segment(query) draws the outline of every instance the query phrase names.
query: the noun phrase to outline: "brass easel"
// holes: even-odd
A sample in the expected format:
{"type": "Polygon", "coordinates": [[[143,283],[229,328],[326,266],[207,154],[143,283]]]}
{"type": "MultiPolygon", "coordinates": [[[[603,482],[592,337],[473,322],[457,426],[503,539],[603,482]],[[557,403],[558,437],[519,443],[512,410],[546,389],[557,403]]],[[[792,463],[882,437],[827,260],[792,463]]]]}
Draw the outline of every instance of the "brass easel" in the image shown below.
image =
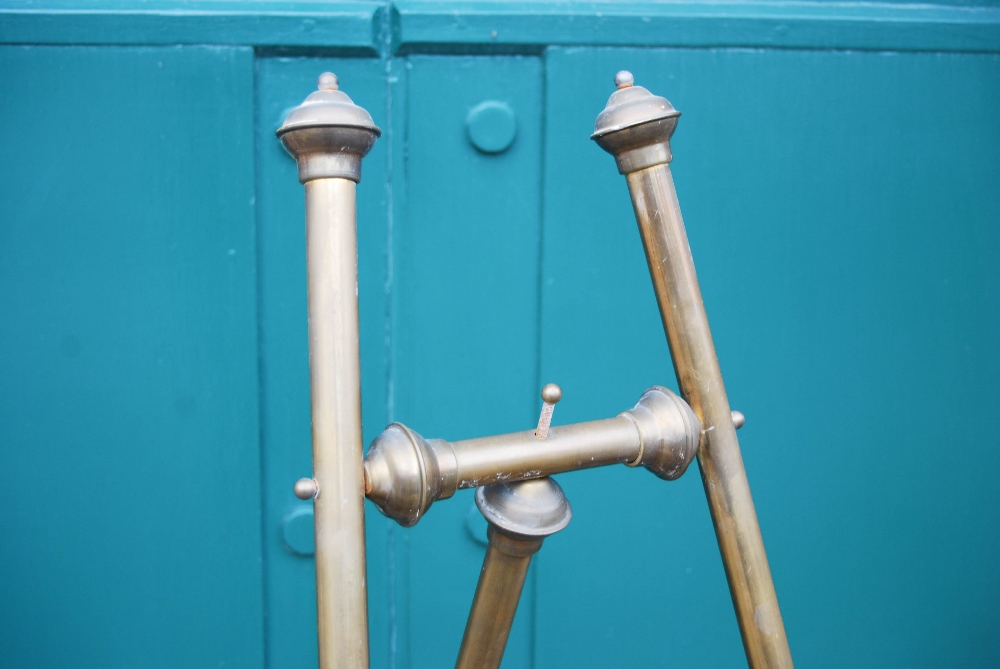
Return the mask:
{"type": "Polygon", "coordinates": [[[408,528],[418,522],[434,501],[451,497],[457,489],[477,487],[476,503],[489,522],[489,545],[456,665],[458,669],[493,669],[499,667],[530,560],[545,538],[570,522],[571,507],[551,474],[614,464],[646,468],[665,481],[679,477],[697,456],[749,664],[754,669],[792,668],[791,656],[736,435],[744,417],[729,406],[672,178],[670,140],[680,115],[667,100],[635,85],[629,72],[619,72],[607,107],[599,114],[592,139],[613,156],[628,185],[682,398],[659,386],[645,391],[634,408],[608,419],[551,428],[552,411],[562,392],[552,384],[543,389],[543,413],[535,430],[454,442],[424,438],[402,424],[392,424],[374,441],[362,463],[355,187],[361,176],[361,162],[381,133],[368,114],[339,90],[335,75],[324,73],[317,90],[287,117],[277,135],[298,162],[300,181],[305,185],[309,284],[309,329],[313,427],[313,475],[294,484],[297,497],[314,500],[320,669],[368,669],[363,497],[367,496],[386,515],[408,528]]]}

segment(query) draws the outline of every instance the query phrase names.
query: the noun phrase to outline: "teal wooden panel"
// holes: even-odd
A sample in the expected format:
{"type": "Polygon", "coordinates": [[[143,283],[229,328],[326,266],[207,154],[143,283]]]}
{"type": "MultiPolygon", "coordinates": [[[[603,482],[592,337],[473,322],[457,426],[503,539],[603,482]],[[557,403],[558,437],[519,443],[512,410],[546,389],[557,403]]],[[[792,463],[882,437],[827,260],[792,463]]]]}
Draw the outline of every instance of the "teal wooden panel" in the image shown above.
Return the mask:
{"type": "MultiPolygon", "coordinates": [[[[799,51],[551,49],[546,56],[546,150],[542,325],[542,376],[564,384],[557,422],[604,416],[628,406],[647,385],[674,381],[624,181],[609,158],[587,139],[618,69],[631,68],[639,83],[667,96],[683,113],[674,141],[674,173],[731,401],[749,417],[740,439],[793,652],[800,667],[990,667],[1000,662],[999,576],[993,564],[998,547],[1000,442],[989,424],[998,403],[1000,297],[1000,56],[799,51]]],[[[621,468],[560,477],[576,513],[569,528],[547,542],[538,564],[538,667],[740,666],[742,651],[700,481],[693,471],[674,484],[621,468]]]]}
{"type": "MultiPolygon", "coordinates": [[[[682,109],[675,172],[732,399],[751,419],[741,436],[794,653],[801,666],[993,666],[1000,660],[995,605],[1000,583],[987,558],[997,549],[996,437],[980,428],[995,403],[998,255],[997,56],[981,55],[712,50],[549,49],[545,77],[538,58],[258,59],[254,105],[253,52],[244,48],[31,48],[0,49],[1,132],[0,309],[0,531],[13,540],[0,544],[0,666],[262,666],[307,666],[315,662],[313,564],[283,547],[280,522],[305,506],[290,496],[290,483],[310,468],[302,189],[272,133],[284,110],[300,101],[323,68],[336,70],[348,91],[387,132],[366,162],[359,196],[364,419],[368,441],[393,417],[428,435],[457,438],[532,426],[543,380],[565,386],[556,422],[604,417],[629,406],[649,383],[673,383],[623,180],[587,138],[617,69],[625,65],[682,109]],[[519,136],[508,153],[484,156],[466,142],[464,115],[486,98],[506,101],[517,112],[519,136]],[[540,188],[545,182],[544,300],[539,304],[540,188]]],[[[513,50],[540,54],[546,45],[669,45],[997,51],[996,0],[931,5],[807,3],[592,3],[551,8],[531,2],[211,2],[179,9],[169,0],[135,10],[116,0],[91,6],[59,0],[31,5],[0,2],[0,43],[247,44],[348,53],[513,50]]],[[[698,476],[670,484],[621,468],[560,477],[577,512],[573,523],[538,554],[505,666],[741,665],[742,654],[698,476]]],[[[398,528],[368,507],[372,667],[439,666],[455,657],[483,552],[467,528],[471,493],[440,503],[414,531],[398,528]]]]}
{"type": "Polygon", "coordinates": [[[1000,51],[1000,13],[997,0],[950,0],[932,3],[913,3],[906,0],[871,2],[732,0],[684,0],[665,2],[658,0],[547,3],[528,0],[398,0],[392,3],[397,16],[394,38],[400,52],[453,50],[517,49],[538,53],[547,46],[663,46],[818,48],[824,49],[1000,51]]]}
{"type": "Polygon", "coordinates": [[[0,0],[0,42],[30,44],[238,44],[268,47],[322,50],[335,49],[342,54],[373,56],[390,52],[514,50],[538,54],[547,45],[810,47],[828,49],[991,51],[1000,50],[1000,13],[997,0],[942,0],[932,3],[915,3],[908,0],[869,2],[735,0],[662,2],[655,0],[545,3],[534,0],[373,0],[318,2],[311,0],[147,0],[139,4],[125,0],[0,0]]]}
{"type": "Polygon", "coordinates": [[[0,134],[0,380],[0,600],[0,663],[7,667],[263,667],[255,277],[253,130],[253,52],[245,48],[94,48],[0,47],[0,113],[6,130],[0,134]]]}
{"type": "Polygon", "coordinates": [[[124,45],[211,44],[327,48],[333,47],[356,54],[376,55],[383,2],[369,0],[328,2],[304,0],[199,0],[193,3],[182,0],[146,0],[138,4],[129,0],[0,0],[0,42],[36,44],[120,44],[124,45]]]}
{"type": "MultiPolygon", "coordinates": [[[[304,193],[293,162],[273,134],[287,113],[315,88],[318,75],[327,70],[338,73],[343,91],[371,113],[377,125],[386,128],[384,64],[375,59],[258,59],[257,88],[258,231],[259,249],[261,402],[264,485],[264,551],[266,575],[268,667],[316,666],[317,644],[314,559],[294,553],[284,544],[283,521],[294,513],[311,512],[312,505],[296,499],[292,493],[293,481],[312,472],[307,322],[304,193]]],[[[387,424],[386,399],[387,350],[385,343],[388,226],[386,216],[386,141],[384,137],[365,160],[358,190],[359,295],[361,334],[363,420],[366,443],[373,439],[387,424]]],[[[373,667],[389,667],[390,618],[386,540],[390,523],[369,503],[367,512],[370,634],[373,667]]]]}
{"type": "MultiPolygon", "coordinates": [[[[410,58],[406,75],[406,218],[397,224],[394,246],[392,416],[426,436],[454,439],[529,428],[537,421],[537,318],[542,86],[541,64],[537,58],[503,57],[426,57],[410,58]],[[517,119],[517,136],[508,151],[497,154],[482,154],[469,143],[465,122],[471,109],[489,99],[509,105],[517,119]]],[[[441,667],[455,661],[485,550],[469,533],[465,521],[474,503],[471,490],[436,504],[414,529],[396,531],[396,560],[408,569],[408,636],[401,644],[410,651],[410,667],[441,667]]],[[[532,589],[527,587],[504,662],[509,667],[529,666],[532,589]]]]}

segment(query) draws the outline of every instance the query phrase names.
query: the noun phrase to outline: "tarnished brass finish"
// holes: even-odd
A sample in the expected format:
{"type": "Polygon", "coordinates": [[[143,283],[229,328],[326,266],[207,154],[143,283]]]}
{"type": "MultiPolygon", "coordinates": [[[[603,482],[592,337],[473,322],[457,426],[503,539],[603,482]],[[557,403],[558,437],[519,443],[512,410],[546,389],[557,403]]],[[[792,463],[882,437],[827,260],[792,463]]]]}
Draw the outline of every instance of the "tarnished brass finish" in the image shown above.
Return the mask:
{"type": "Polygon", "coordinates": [[[456,489],[476,487],[504,481],[526,480],[558,473],[618,463],[645,467],[661,478],[671,480],[680,477],[694,458],[698,447],[700,423],[686,403],[666,388],[654,387],[645,392],[634,408],[614,418],[550,428],[547,438],[539,440],[534,430],[453,442],[436,439],[427,440],[401,424],[390,425],[372,444],[365,460],[365,489],[367,497],[387,516],[406,526],[415,525],[435,500],[450,497],[456,489]]]}
{"type": "Polygon", "coordinates": [[[532,555],[539,550],[545,537],[561,530],[570,522],[572,511],[560,486],[552,479],[545,477],[528,481],[501,483],[479,488],[476,494],[477,506],[489,523],[488,530],[489,543],[455,669],[497,669],[501,662],[532,555]]]}
{"type": "Polygon", "coordinates": [[[356,225],[356,184],[360,179],[361,160],[379,135],[368,114],[338,90],[334,75],[323,74],[319,87],[302,105],[291,112],[277,134],[299,165],[299,178],[305,185],[307,245],[308,302],[314,486],[301,482],[294,487],[298,494],[314,493],[315,553],[320,669],[367,669],[369,665],[362,455],[356,225]]]}
{"type": "Polygon", "coordinates": [[[676,116],[665,116],[663,100],[638,87],[624,86],[612,96],[595,129],[594,140],[616,157],[620,171],[626,176],[678,382],[683,395],[700,418],[703,428],[698,460],[749,664],[754,669],[792,668],[793,664],[741,454],[727,397],[669,166],[671,156],[669,141],[676,124],[676,116]],[[642,117],[643,109],[654,110],[647,119],[642,117]]]}

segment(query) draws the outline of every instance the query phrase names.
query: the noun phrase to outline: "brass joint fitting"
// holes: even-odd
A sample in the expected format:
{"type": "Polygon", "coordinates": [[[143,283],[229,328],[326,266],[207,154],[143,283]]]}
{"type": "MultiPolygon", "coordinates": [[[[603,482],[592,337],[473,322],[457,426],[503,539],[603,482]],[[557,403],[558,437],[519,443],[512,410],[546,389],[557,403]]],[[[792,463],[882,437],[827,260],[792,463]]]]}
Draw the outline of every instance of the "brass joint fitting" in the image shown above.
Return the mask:
{"type": "Polygon", "coordinates": [[[634,408],[610,419],[552,427],[546,439],[540,441],[534,430],[453,442],[425,438],[399,423],[391,424],[372,444],[365,459],[366,496],[387,516],[408,527],[417,523],[434,501],[452,496],[457,489],[478,487],[500,482],[528,480],[559,473],[613,464],[645,467],[661,478],[671,480],[683,474],[696,455],[701,431],[700,421],[685,401],[666,388],[655,386],[644,393],[634,408]]]}

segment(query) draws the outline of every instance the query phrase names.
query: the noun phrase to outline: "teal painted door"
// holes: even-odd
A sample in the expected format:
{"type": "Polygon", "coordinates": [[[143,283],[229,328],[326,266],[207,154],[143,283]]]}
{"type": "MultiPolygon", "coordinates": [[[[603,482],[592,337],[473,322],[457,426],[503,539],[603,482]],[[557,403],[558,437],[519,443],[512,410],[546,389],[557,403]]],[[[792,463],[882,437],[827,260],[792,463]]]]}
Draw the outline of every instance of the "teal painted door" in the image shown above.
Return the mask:
{"type": "Polygon", "coordinates": [[[7,667],[264,667],[255,279],[253,111],[254,56],[249,48],[1,47],[0,52],[0,157],[0,313],[0,641],[0,665],[7,667]]]}
{"type": "MultiPolygon", "coordinates": [[[[673,19],[660,11],[533,15],[531,6],[444,11],[405,1],[386,14],[377,4],[328,5],[320,13],[271,13],[123,15],[121,29],[89,32],[63,11],[44,26],[0,8],[0,41],[34,44],[0,48],[0,552],[0,667],[314,667],[316,642],[309,507],[291,496],[291,482],[310,471],[303,206],[294,166],[272,133],[328,69],[385,132],[365,162],[359,194],[359,273],[365,438],[400,419],[427,437],[460,438],[528,428],[536,421],[541,383],[563,385],[555,423],[606,417],[629,407],[649,384],[675,385],[624,180],[588,137],[622,67],[683,112],[675,138],[673,170],[731,401],[749,417],[740,439],[794,656],[801,667],[990,667],[1000,663],[1000,584],[990,557],[998,550],[1000,445],[991,427],[1000,363],[995,344],[1000,326],[1000,46],[991,41],[992,9],[924,8],[919,21],[906,6],[879,6],[844,30],[835,15],[807,24],[754,17],[781,7],[746,4],[729,17],[673,19]],[[467,121],[484,102],[511,110],[513,140],[499,151],[478,149],[467,121]],[[688,48],[623,48],[639,36],[647,43],[688,48]]],[[[700,480],[694,470],[673,484],[624,467],[559,476],[575,517],[535,558],[504,667],[741,666],[745,663],[700,480]]],[[[438,504],[413,530],[397,527],[368,506],[370,640],[374,668],[436,667],[453,663],[483,555],[483,527],[468,491],[438,504]]],[[[116,25],[114,12],[80,18],[116,25]]]]}

